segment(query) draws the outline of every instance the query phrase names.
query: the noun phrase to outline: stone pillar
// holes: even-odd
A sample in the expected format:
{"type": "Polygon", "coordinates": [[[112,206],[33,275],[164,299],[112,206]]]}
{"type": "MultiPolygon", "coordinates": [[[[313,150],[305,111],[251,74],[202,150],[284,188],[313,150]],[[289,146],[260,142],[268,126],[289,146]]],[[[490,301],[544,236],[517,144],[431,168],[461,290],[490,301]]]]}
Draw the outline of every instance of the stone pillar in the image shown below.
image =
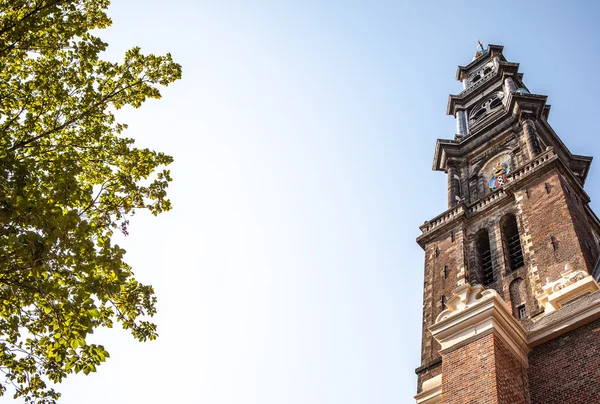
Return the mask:
{"type": "Polygon", "coordinates": [[[433,386],[416,397],[417,401],[429,392],[429,400],[433,394],[440,390],[437,396],[443,404],[475,403],[516,404],[530,404],[527,374],[529,348],[527,347],[526,331],[512,315],[510,308],[493,289],[485,290],[481,285],[475,286],[465,284],[455,290],[453,297],[446,303],[448,308],[440,314],[430,329],[433,336],[441,345],[442,365],[441,390],[433,386]]]}
{"type": "Polygon", "coordinates": [[[491,55],[492,60],[494,65],[494,68],[497,70],[499,68],[500,60],[500,53],[498,52],[493,52],[491,55]]]}
{"type": "Polygon", "coordinates": [[[492,59],[494,66],[495,69],[497,70],[499,67],[500,60],[498,56],[493,56],[493,59],[492,59]]]}
{"type": "Polygon", "coordinates": [[[512,92],[516,92],[517,88],[515,83],[512,77],[509,76],[504,78],[503,90],[504,94],[504,102],[506,103],[508,99],[508,95],[512,92]]]}
{"type": "Polygon", "coordinates": [[[447,163],[448,185],[448,208],[454,207],[457,203],[460,196],[460,189],[458,170],[457,166],[458,164],[455,160],[449,159],[447,163]]]}
{"type": "Polygon", "coordinates": [[[457,134],[463,136],[467,135],[468,131],[466,116],[466,111],[462,110],[458,110],[456,114],[456,118],[457,134]]]}
{"type": "Polygon", "coordinates": [[[532,115],[528,114],[521,114],[520,121],[521,125],[523,129],[523,136],[527,151],[530,159],[534,158],[541,153],[541,149],[539,145],[538,137],[532,115]]]}
{"type": "Polygon", "coordinates": [[[464,72],[461,72],[460,77],[459,75],[460,81],[461,81],[463,86],[463,90],[467,88],[469,85],[468,75],[464,72]]]}

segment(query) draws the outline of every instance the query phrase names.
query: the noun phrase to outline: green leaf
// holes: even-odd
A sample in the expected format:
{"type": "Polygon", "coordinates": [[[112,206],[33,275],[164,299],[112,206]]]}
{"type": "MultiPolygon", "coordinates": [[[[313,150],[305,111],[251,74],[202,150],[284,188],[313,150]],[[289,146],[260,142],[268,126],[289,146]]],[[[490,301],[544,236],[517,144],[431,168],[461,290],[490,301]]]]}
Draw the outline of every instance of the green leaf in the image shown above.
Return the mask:
{"type": "Polygon", "coordinates": [[[108,46],[97,35],[112,23],[107,14],[109,0],[17,1],[0,0],[0,112],[2,131],[0,138],[0,218],[1,284],[10,285],[10,293],[0,303],[0,337],[6,344],[0,352],[0,364],[15,386],[16,397],[28,402],[53,402],[60,395],[51,388],[73,372],[89,374],[109,356],[102,346],[86,345],[86,337],[97,329],[118,323],[140,341],[157,338],[156,326],[145,318],[156,313],[156,298],[152,287],[138,282],[125,258],[125,251],[114,243],[114,232],[129,233],[129,223],[135,211],[146,210],[155,215],[172,208],[166,191],[172,179],[167,166],[174,160],[163,153],[134,145],[133,140],[126,137],[127,124],[117,121],[114,110],[124,107],[139,107],[148,99],[160,99],[159,89],[181,78],[181,66],[173,61],[171,55],[145,55],[138,47],[127,51],[120,62],[101,60],[108,46]],[[10,356],[17,351],[23,353],[23,358],[10,356]]]}

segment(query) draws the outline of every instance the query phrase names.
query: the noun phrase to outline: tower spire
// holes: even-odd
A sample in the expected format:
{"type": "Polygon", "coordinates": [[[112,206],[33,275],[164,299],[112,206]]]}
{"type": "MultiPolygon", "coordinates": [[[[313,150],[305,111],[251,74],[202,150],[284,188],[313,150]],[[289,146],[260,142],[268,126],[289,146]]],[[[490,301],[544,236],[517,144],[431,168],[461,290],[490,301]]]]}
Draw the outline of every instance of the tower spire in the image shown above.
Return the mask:
{"type": "Polygon", "coordinates": [[[567,402],[599,402],[600,339],[595,335],[600,329],[600,286],[592,275],[600,272],[600,221],[589,206],[589,198],[583,188],[592,158],[571,153],[548,123],[547,96],[527,92],[517,63],[508,62],[502,54],[503,46],[482,43],[478,39],[475,57],[467,66],[459,66],[456,78],[463,83],[463,89],[458,95],[450,95],[447,112],[457,119],[457,132],[452,139],[437,139],[433,169],[447,174],[448,209],[422,225],[417,241],[425,253],[421,366],[416,369],[418,380],[416,404],[459,404],[467,402],[493,402],[499,404],[561,404],[567,402]]]}

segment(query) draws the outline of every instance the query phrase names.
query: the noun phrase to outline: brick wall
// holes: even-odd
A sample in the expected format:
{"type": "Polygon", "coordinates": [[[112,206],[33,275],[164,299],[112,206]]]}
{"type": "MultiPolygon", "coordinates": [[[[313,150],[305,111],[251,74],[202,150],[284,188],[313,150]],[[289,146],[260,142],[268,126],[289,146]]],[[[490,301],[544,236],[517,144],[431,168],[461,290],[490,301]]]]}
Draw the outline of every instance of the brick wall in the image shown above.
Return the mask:
{"type": "Polygon", "coordinates": [[[598,258],[598,246],[593,236],[593,232],[591,224],[591,219],[585,211],[585,207],[584,196],[580,194],[576,187],[568,185],[563,178],[562,184],[567,204],[572,216],[576,233],[577,233],[580,245],[587,268],[588,272],[592,272],[598,258]]]}
{"type": "Polygon", "coordinates": [[[434,322],[436,317],[443,311],[442,304],[442,297],[450,298],[454,289],[458,286],[458,275],[464,264],[464,245],[461,227],[457,227],[444,233],[425,247],[425,256],[424,293],[422,344],[422,365],[439,357],[439,345],[432,337],[428,329],[434,322]],[[444,277],[444,267],[448,269],[444,277]]]}
{"type": "Polygon", "coordinates": [[[442,403],[447,404],[465,404],[469,403],[492,404],[498,403],[496,394],[497,384],[495,370],[494,335],[490,333],[471,343],[446,354],[443,359],[442,392],[442,403]]]}
{"type": "Polygon", "coordinates": [[[528,256],[538,272],[535,281],[535,287],[539,292],[547,277],[552,281],[558,279],[566,263],[570,263],[573,268],[587,268],[574,223],[574,219],[568,205],[560,177],[556,170],[552,170],[544,175],[527,189],[528,196],[523,197],[520,202],[526,235],[530,237],[531,245],[527,246],[524,252],[528,256]]]}
{"type": "Polygon", "coordinates": [[[535,348],[529,355],[529,366],[528,370],[532,404],[588,404],[600,402],[600,319],[535,348]]]}
{"type": "Polygon", "coordinates": [[[529,390],[527,376],[527,370],[524,366],[507,347],[500,338],[494,337],[494,346],[496,358],[496,373],[498,396],[498,403],[505,404],[529,404],[529,390]]]}
{"type": "Polygon", "coordinates": [[[491,333],[476,340],[445,355],[443,359],[442,394],[442,403],[447,404],[476,404],[524,404],[529,403],[526,369],[506,346],[502,339],[491,333]]]}

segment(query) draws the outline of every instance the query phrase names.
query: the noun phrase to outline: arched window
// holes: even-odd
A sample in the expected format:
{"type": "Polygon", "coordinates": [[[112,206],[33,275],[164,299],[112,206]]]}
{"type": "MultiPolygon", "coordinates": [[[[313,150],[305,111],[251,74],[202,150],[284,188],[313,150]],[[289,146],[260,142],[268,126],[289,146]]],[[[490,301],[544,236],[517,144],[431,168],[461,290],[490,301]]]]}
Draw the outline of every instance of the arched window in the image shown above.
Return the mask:
{"type": "Polygon", "coordinates": [[[498,92],[491,94],[488,98],[476,105],[470,110],[468,115],[469,119],[469,125],[473,125],[478,122],[482,118],[490,113],[495,111],[502,107],[502,99],[504,95],[502,92],[498,92]]]}
{"type": "Polygon", "coordinates": [[[512,214],[508,214],[501,219],[500,224],[503,245],[504,255],[507,266],[511,271],[519,268],[524,265],[524,261],[520,237],[517,225],[516,217],[512,214]]]}
{"type": "Polygon", "coordinates": [[[494,277],[492,260],[490,244],[488,232],[486,228],[482,229],[476,234],[475,241],[478,278],[483,285],[487,285],[494,282],[494,277]]]}

